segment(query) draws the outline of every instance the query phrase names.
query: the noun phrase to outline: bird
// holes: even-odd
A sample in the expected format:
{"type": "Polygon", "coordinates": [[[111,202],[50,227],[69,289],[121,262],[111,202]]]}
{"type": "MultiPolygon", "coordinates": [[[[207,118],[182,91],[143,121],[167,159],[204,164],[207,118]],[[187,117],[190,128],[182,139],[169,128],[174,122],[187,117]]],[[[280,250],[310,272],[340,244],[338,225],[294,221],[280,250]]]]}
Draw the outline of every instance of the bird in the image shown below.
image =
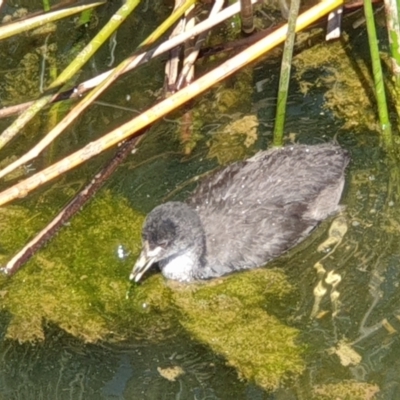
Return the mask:
{"type": "Polygon", "coordinates": [[[350,160],[349,152],[332,142],[315,145],[295,144],[261,151],[245,161],[239,161],[212,173],[202,181],[185,202],[171,201],[157,206],[146,216],[142,230],[142,249],[129,278],[137,283],[153,264],[157,264],[165,278],[183,282],[199,281],[220,277],[237,271],[261,267],[286,252],[307,237],[320,222],[341,210],[340,202],[345,182],[345,170],[350,160]]]}

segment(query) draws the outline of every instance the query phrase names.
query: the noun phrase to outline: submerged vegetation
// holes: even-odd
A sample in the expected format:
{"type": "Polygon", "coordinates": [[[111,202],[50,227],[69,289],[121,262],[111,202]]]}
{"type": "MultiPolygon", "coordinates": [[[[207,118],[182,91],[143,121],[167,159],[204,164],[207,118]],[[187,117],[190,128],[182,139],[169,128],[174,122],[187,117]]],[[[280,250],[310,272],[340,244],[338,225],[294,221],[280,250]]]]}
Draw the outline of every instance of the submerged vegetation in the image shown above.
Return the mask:
{"type": "Polygon", "coordinates": [[[352,57],[349,51],[349,41],[344,37],[342,41],[333,42],[328,46],[324,44],[318,44],[309,49],[304,50],[294,58],[294,65],[296,69],[296,77],[300,83],[301,92],[305,95],[312,89],[324,89],[324,108],[333,113],[337,119],[343,123],[343,129],[361,133],[366,130],[373,131],[379,130],[379,126],[374,109],[374,103],[372,89],[373,80],[369,72],[369,67],[361,57],[357,58],[352,57]],[[318,79],[307,79],[311,71],[318,71],[318,79]],[[353,68],[356,63],[357,69],[353,68]]]}
{"type": "Polygon", "coordinates": [[[280,385],[282,378],[291,374],[295,376],[300,374],[304,370],[303,350],[298,341],[298,331],[285,325],[275,316],[268,314],[268,304],[282,302],[292,290],[282,271],[270,269],[259,269],[236,275],[194,288],[190,286],[174,290],[173,297],[175,302],[183,312],[182,325],[197,339],[209,345],[214,351],[225,356],[229,364],[235,367],[241,376],[267,389],[275,389],[280,385]]]}
{"type": "MultiPolygon", "coordinates": [[[[58,325],[66,331],[87,341],[93,341],[114,336],[123,338],[135,323],[130,309],[125,311],[131,316],[125,323],[125,329],[118,325],[123,319],[114,317],[125,310],[119,306],[129,303],[124,299],[129,286],[126,277],[126,263],[118,260],[117,251],[120,242],[126,243],[126,251],[138,251],[133,246],[138,245],[140,228],[143,219],[141,215],[136,215],[123,199],[113,199],[108,195],[99,197],[91,203],[86,212],[77,217],[70,228],[65,230],[55,239],[54,243],[29,262],[26,268],[13,279],[3,282],[2,308],[11,313],[12,317],[6,336],[21,341],[43,338],[43,323],[50,322],[58,325]]],[[[17,246],[21,241],[22,231],[26,237],[33,229],[28,222],[31,214],[26,210],[10,206],[6,213],[2,212],[2,222],[7,226],[20,226],[18,238],[14,230],[6,229],[0,240],[3,248],[7,245],[17,246]]]]}
{"type": "MultiPolygon", "coordinates": [[[[44,339],[44,324],[51,323],[59,326],[67,332],[88,342],[103,340],[118,341],[132,337],[144,338],[148,341],[160,340],[169,335],[181,325],[200,341],[227,358],[228,362],[237,369],[241,376],[269,389],[277,387],[281,378],[289,373],[298,375],[303,369],[302,350],[297,342],[298,334],[296,329],[284,325],[277,317],[268,314],[268,303],[284,302],[292,290],[283,273],[278,270],[257,270],[198,285],[166,285],[160,274],[150,277],[144,284],[131,287],[127,279],[127,271],[138,253],[140,245],[139,231],[144,217],[135,213],[125,200],[107,193],[96,198],[85,211],[75,218],[71,227],[63,231],[55,240],[12,279],[2,283],[0,304],[11,316],[5,337],[23,342],[44,339]],[[117,250],[121,244],[129,255],[124,259],[118,259],[117,250]]],[[[12,229],[0,238],[1,247],[10,251],[34,229],[26,223],[29,213],[22,208],[11,206],[1,213],[4,226],[17,225],[26,227],[25,233],[21,228],[18,237],[12,229]]]]}
{"type": "Polygon", "coordinates": [[[313,400],[373,400],[379,392],[379,388],[375,385],[363,382],[351,381],[344,381],[340,383],[323,385],[315,387],[312,399],[313,400]]]}

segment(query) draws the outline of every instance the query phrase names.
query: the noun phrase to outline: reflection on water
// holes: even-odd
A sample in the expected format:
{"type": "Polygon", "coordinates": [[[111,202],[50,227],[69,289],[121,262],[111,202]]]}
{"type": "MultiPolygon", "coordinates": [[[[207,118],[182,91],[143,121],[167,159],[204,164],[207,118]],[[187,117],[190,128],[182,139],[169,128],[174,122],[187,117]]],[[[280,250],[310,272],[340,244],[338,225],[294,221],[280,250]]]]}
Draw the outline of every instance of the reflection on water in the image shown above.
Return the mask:
{"type": "MultiPolygon", "coordinates": [[[[398,345],[400,324],[399,319],[399,261],[400,257],[399,236],[400,213],[397,206],[399,198],[398,164],[394,164],[383,155],[377,147],[353,147],[353,161],[350,171],[344,203],[347,207],[344,213],[348,226],[348,231],[337,249],[329,257],[323,256],[324,272],[320,281],[322,297],[316,316],[303,331],[305,340],[312,345],[313,353],[307,373],[303,378],[309,388],[319,384],[353,380],[358,383],[369,383],[370,387],[365,392],[370,394],[379,391],[379,398],[390,399],[399,398],[399,365],[397,361],[400,349],[398,345]],[[335,302],[332,301],[332,282],[327,279],[335,275],[335,302]]],[[[311,308],[311,286],[316,285],[316,276],[321,277],[321,270],[308,269],[299,286],[303,293],[303,300],[298,312],[298,318],[303,322],[308,320],[308,312],[311,308]]]]}

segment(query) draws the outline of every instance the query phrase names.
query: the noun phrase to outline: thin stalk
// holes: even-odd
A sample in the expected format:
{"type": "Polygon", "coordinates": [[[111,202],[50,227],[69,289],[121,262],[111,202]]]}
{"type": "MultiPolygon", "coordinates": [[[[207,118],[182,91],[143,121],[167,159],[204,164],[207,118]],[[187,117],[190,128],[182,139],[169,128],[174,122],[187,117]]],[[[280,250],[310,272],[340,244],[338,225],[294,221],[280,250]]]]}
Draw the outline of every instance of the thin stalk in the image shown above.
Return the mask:
{"type": "Polygon", "coordinates": [[[283,53],[281,69],[276,116],[273,138],[273,146],[282,146],[283,142],[283,137],[285,118],[290,76],[296,29],[296,25],[300,4],[300,0],[292,0],[290,4],[290,8],[288,22],[288,30],[283,53]]]}
{"type": "Polygon", "coordinates": [[[375,94],[377,102],[383,142],[387,148],[391,148],[392,144],[392,133],[387,104],[380,58],[373,11],[371,0],[364,0],[364,9],[368,34],[369,44],[372,63],[373,76],[375,85],[375,94]]]}
{"type": "MultiPolygon", "coordinates": [[[[185,58],[182,69],[177,84],[177,88],[178,90],[182,87],[184,82],[185,82],[187,77],[190,70],[194,64],[198,56],[201,47],[205,40],[207,36],[208,32],[202,32],[198,37],[194,46],[190,54],[185,58]]],[[[213,19],[215,15],[219,13],[223,6],[224,0],[216,0],[211,11],[210,12],[209,19],[213,19]]]]}
{"type": "Polygon", "coordinates": [[[399,20],[400,16],[399,3],[395,0],[384,0],[385,8],[388,33],[391,52],[392,62],[392,72],[395,76],[397,83],[398,87],[400,84],[399,79],[400,81],[400,22],[399,20]]]}
{"type": "Polygon", "coordinates": [[[395,87],[395,91],[396,95],[394,97],[396,105],[397,115],[399,121],[400,117],[400,36],[399,5],[398,1],[394,0],[384,0],[388,33],[391,55],[391,68],[394,80],[395,87]]]}
{"type": "Polygon", "coordinates": [[[242,31],[246,34],[251,34],[254,30],[254,24],[253,9],[252,5],[251,0],[240,0],[241,8],[240,16],[241,20],[241,25],[242,31]]]}
{"type": "MultiPolygon", "coordinates": [[[[171,94],[176,91],[176,80],[178,76],[178,71],[179,67],[180,59],[181,46],[177,46],[169,52],[169,56],[167,60],[165,66],[165,80],[163,92],[163,96],[167,97],[171,94]]],[[[186,15],[185,17],[180,19],[180,20],[173,29],[169,37],[169,39],[177,36],[182,33],[185,29],[186,19],[186,15]]],[[[174,11],[178,8],[180,4],[180,0],[175,0],[175,6],[174,11]]],[[[193,6],[187,10],[185,14],[190,10],[193,9],[193,6]]]]}
{"type": "MultiPolygon", "coordinates": [[[[152,107],[142,114],[105,135],[101,138],[88,144],[76,152],[0,193],[0,206],[16,198],[25,196],[32,190],[42,184],[79,165],[100,153],[107,148],[113,146],[164,116],[232,74],[261,56],[283,41],[287,32],[287,24],[257,42],[184,88],[152,107]]],[[[299,16],[296,26],[296,32],[313,23],[323,15],[342,4],[342,0],[327,0],[314,6],[299,16]]]]}
{"type": "MultiPolygon", "coordinates": [[[[193,82],[195,78],[195,68],[194,64],[198,57],[199,52],[206,39],[208,32],[204,32],[198,36],[194,44],[192,40],[185,43],[183,66],[176,85],[176,89],[179,90],[183,87],[193,82]]],[[[180,131],[180,136],[183,147],[183,154],[187,156],[192,152],[194,140],[192,140],[193,136],[193,109],[189,108],[181,118],[180,131]]],[[[215,1],[209,15],[210,19],[220,11],[224,4],[224,0],[215,0],[215,1]]],[[[186,25],[185,29],[188,30],[192,29],[195,24],[195,19],[193,16],[186,25]]]]}
{"type": "Polygon", "coordinates": [[[44,0],[42,1],[43,3],[43,9],[45,12],[49,11],[51,7],[50,5],[50,1],[48,0],[44,0]]]}
{"type": "MultiPolygon", "coordinates": [[[[194,54],[195,52],[194,45],[195,47],[194,38],[185,42],[183,50],[183,64],[181,73],[179,75],[179,79],[177,76],[176,85],[177,91],[181,88],[178,86],[183,86],[188,84],[192,82],[195,78],[195,72],[194,63],[198,56],[194,54]],[[187,66],[187,72],[185,76],[182,75],[183,69],[187,66]],[[192,63],[188,61],[191,54],[193,56],[192,63]]],[[[195,26],[196,22],[195,9],[195,5],[186,12],[185,17],[186,21],[184,29],[186,31],[191,29],[195,26]]],[[[208,16],[211,17],[211,14],[208,16]]]]}

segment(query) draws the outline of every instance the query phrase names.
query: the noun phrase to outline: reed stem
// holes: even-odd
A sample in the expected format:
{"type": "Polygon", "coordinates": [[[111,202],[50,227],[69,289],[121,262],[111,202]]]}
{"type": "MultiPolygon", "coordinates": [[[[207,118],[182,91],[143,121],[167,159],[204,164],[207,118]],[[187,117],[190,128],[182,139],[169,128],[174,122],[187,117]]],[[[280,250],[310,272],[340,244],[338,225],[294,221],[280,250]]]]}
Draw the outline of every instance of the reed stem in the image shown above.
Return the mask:
{"type": "Polygon", "coordinates": [[[241,20],[241,25],[242,31],[246,34],[251,34],[254,30],[254,24],[253,9],[251,0],[240,0],[241,8],[240,14],[241,20]]]}
{"type": "Polygon", "coordinates": [[[300,0],[292,0],[291,2],[288,21],[288,29],[284,47],[284,51],[282,59],[278,97],[276,115],[273,138],[273,145],[280,147],[283,143],[283,136],[287,101],[291,68],[292,59],[296,30],[296,25],[300,4],[300,0]]]}
{"type": "Polygon", "coordinates": [[[387,105],[386,97],[383,78],[380,56],[379,54],[378,41],[375,24],[372,4],[371,0],[364,0],[364,9],[366,21],[369,43],[372,65],[374,84],[375,82],[375,94],[377,103],[383,143],[387,148],[391,148],[392,144],[392,132],[387,105]]]}
{"type": "Polygon", "coordinates": [[[386,24],[388,32],[389,41],[391,56],[390,58],[391,62],[391,70],[393,78],[395,95],[394,96],[395,107],[397,112],[398,126],[400,126],[400,26],[399,5],[398,1],[394,0],[384,0],[386,16],[386,24]]]}

